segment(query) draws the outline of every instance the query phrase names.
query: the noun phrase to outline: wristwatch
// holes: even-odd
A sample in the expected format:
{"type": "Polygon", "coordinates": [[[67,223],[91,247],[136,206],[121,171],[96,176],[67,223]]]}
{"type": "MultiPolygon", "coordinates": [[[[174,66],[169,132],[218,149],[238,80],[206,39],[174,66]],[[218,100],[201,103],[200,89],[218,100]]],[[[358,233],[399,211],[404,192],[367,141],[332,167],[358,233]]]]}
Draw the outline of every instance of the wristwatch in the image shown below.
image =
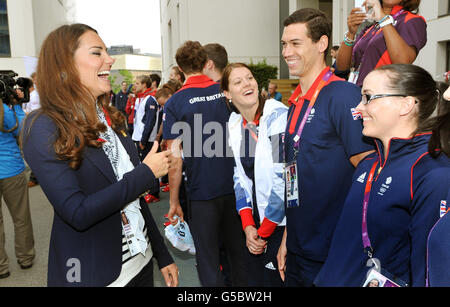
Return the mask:
{"type": "Polygon", "coordinates": [[[391,15],[387,15],[381,20],[380,20],[378,24],[379,28],[382,28],[390,24],[394,24],[394,19],[391,15]]]}

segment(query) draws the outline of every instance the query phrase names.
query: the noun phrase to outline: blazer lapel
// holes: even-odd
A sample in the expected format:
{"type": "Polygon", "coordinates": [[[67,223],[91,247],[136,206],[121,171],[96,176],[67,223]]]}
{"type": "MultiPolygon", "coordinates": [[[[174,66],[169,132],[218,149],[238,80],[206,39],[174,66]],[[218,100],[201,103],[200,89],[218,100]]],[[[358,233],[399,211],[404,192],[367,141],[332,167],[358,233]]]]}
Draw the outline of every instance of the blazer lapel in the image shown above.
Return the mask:
{"type": "Polygon", "coordinates": [[[84,157],[90,160],[108,180],[112,183],[118,182],[117,181],[116,176],[115,177],[114,171],[108,158],[104,152],[102,148],[97,148],[87,147],[87,145],[85,149],[85,153],[84,157]]]}
{"type": "MultiPolygon", "coordinates": [[[[84,157],[90,160],[108,180],[112,183],[118,182],[117,180],[110,162],[107,156],[101,148],[98,149],[90,147],[86,147],[84,157]]],[[[122,144],[128,153],[131,161],[135,167],[140,163],[140,161],[136,146],[129,136],[125,132],[117,134],[122,144]]]]}
{"type": "Polygon", "coordinates": [[[122,144],[126,150],[129,156],[131,161],[135,167],[141,163],[137,149],[135,144],[132,140],[130,136],[124,131],[126,130],[123,130],[117,134],[122,144]]]}

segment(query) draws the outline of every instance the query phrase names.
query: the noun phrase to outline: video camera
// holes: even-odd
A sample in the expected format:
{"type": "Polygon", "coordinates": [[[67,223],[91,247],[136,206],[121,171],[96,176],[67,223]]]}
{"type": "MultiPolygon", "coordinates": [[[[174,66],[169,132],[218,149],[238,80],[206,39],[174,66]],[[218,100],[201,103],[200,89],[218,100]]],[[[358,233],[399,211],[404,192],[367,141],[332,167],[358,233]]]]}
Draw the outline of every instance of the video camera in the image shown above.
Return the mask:
{"type": "Polygon", "coordinates": [[[24,103],[29,102],[30,98],[30,94],[29,89],[32,84],[32,80],[25,78],[15,78],[19,75],[12,71],[0,71],[0,101],[4,104],[8,106],[13,111],[16,122],[15,126],[10,129],[6,130],[3,126],[4,122],[4,108],[0,103],[0,131],[4,133],[10,133],[16,130],[19,125],[19,121],[17,116],[15,112],[14,106],[20,104],[24,103]],[[20,89],[23,93],[23,97],[19,97],[18,92],[17,94],[16,89],[20,89]]]}
{"type": "Polygon", "coordinates": [[[0,71],[0,101],[1,99],[5,105],[12,106],[19,104],[29,102],[30,98],[30,94],[29,89],[32,85],[32,81],[27,78],[17,78],[18,74],[12,71],[0,71]],[[17,94],[16,89],[19,89],[23,92],[24,96],[23,98],[19,97],[18,92],[17,94]]]}

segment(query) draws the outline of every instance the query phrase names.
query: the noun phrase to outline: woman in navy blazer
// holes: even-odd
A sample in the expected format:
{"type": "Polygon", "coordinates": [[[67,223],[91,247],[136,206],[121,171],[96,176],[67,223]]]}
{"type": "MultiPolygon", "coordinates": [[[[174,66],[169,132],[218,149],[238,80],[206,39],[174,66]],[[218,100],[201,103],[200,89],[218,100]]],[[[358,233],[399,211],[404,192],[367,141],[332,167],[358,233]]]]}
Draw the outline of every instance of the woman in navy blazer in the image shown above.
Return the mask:
{"type": "Polygon", "coordinates": [[[105,45],[94,29],[82,24],[61,26],[51,33],[43,43],[39,59],[37,71],[42,108],[29,116],[25,123],[22,141],[25,158],[38,179],[43,190],[54,208],[54,219],[51,234],[48,268],[48,286],[106,286],[110,285],[143,286],[153,285],[151,254],[155,257],[168,286],[176,286],[178,282],[178,269],[168,251],[147,206],[140,196],[154,184],[155,179],[166,174],[170,164],[168,151],[156,154],[155,147],[141,165],[135,145],[125,132],[125,117],[109,105],[108,95],[110,90],[109,72],[114,61],[107,53],[105,45]],[[132,251],[126,240],[121,215],[130,203],[135,204],[138,221],[133,227],[141,229],[147,240],[142,240],[142,252],[124,259],[126,253],[132,251]],[[131,269],[125,265],[128,261],[133,264],[131,269]]]}

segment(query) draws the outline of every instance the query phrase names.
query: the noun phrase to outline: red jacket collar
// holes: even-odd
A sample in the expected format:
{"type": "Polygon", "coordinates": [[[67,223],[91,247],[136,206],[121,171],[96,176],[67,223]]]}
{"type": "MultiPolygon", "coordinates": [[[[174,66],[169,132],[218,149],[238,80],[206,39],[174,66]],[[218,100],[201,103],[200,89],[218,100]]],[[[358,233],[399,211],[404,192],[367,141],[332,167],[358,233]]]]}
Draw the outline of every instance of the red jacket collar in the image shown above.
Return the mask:
{"type": "Polygon", "coordinates": [[[397,5],[393,7],[391,11],[390,15],[394,15],[403,9],[404,9],[403,6],[399,5],[397,5]]]}
{"type": "Polygon", "coordinates": [[[205,75],[200,75],[196,76],[192,76],[187,79],[181,90],[188,88],[205,88],[210,86],[214,84],[218,84],[205,75]]]}
{"type": "Polygon", "coordinates": [[[135,95],[139,98],[142,98],[147,96],[150,95],[151,95],[151,93],[152,89],[150,88],[148,89],[142,93],[137,93],[137,95],[135,95]]]}
{"type": "MultiPolygon", "coordinates": [[[[259,126],[260,116],[261,118],[261,113],[258,113],[255,117],[254,121],[253,119],[253,123],[255,126],[259,126]]],[[[242,116],[243,120],[243,126],[245,127],[248,123],[246,119],[242,116]]]]}
{"type": "MultiPolygon", "coordinates": [[[[320,82],[324,76],[330,69],[330,67],[326,67],[319,75],[316,79],[313,84],[308,91],[305,96],[301,96],[302,92],[301,85],[299,84],[294,92],[288,101],[290,105],[295,104],[296,104],[299,99],[297,98],[304,98],[304,100],[306,100],[310,101],[316,90],[320,82]]],[[[335,81],[344,80],[335,76],[334,74],[327,83],[327,85],[332,82],[335,81]]]]}

